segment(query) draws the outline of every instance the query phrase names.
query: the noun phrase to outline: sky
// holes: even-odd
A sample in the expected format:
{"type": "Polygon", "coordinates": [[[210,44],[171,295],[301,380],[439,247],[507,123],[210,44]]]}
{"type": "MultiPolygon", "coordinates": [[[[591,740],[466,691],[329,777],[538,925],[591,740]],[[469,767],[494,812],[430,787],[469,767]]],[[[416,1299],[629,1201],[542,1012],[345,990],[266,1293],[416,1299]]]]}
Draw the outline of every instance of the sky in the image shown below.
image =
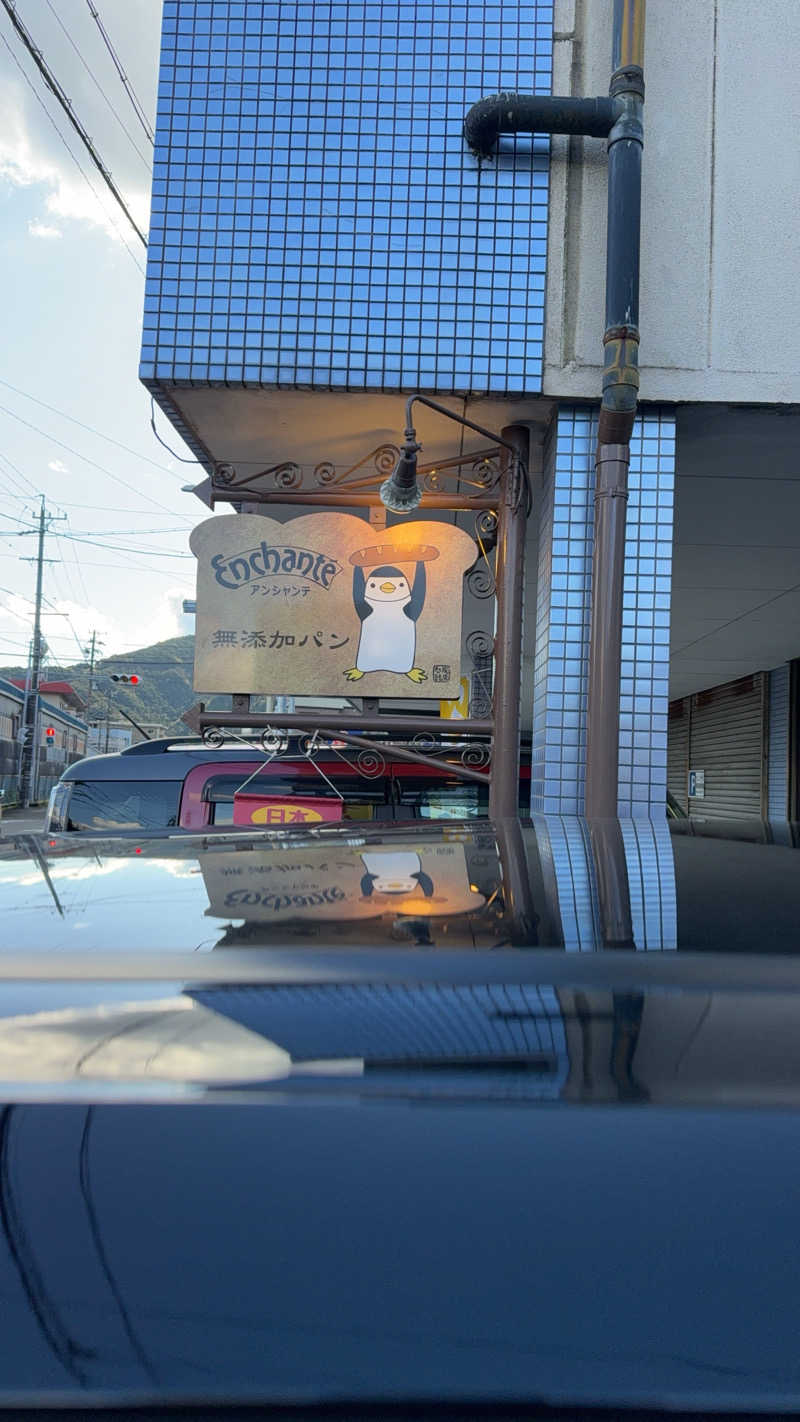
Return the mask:
{"type": "MultiPolygon", "coordinates": [[[[181,613],[182,599],[194,597],[194,561],[188,549],[188,531],[209,513],[182,485],[204,477],[184,443],[158,409],[157,428],[178,459],[160,445],[150,429],[150,397],[137,378],[146,253],[0,7],[0,260],[4,281],[0,351],[0,666],[26,663],[32,630],[35,569],[36,537],[30,533],[43,494],[53,519],[45,547],[43,631],[49,647],[48,668],[80,661],[93,631],[103,655],[116,654],[193,630],[194,619],[181,613]],[[79,160],[82,174],[60,136],[79,160]]],[[[152,149],[85,0],[17,0],[17,12],[72,104],[138,223],[147,232],[152,149]]],[[[96,0],[96,8],[151,126],[155,123],[161,0],[96,0]]]]}

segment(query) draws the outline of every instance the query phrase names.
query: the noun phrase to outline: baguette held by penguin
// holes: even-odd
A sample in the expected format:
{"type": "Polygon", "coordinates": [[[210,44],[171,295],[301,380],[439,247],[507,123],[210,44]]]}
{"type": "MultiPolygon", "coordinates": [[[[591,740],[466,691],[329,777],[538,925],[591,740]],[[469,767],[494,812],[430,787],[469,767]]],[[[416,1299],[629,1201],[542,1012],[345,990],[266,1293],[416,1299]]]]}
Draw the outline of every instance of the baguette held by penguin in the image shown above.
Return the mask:
{"type": "Polygon", "coordinates": [[[404,548],[389,544],[383,544],[360,549],[351,554],[349,560],[352,565],[363,567],[372,567],[389,563],[408,563],[429,562],[439,558],[439,549],[432,545],[414,545],[404,548]]]}

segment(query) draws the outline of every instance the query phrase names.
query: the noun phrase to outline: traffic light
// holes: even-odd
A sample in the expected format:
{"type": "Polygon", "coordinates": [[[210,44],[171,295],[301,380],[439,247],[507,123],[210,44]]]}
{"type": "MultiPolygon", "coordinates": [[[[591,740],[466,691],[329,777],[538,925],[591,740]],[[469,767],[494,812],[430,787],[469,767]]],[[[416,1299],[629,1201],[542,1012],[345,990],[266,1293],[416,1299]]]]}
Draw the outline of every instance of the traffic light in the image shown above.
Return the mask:
{"type": "Polygon", "coordinates": [[[55,742],[55,728],[49,725],[45,730],[46,743],[48,747],[53,746],[55,742]]]}
{"type": "Polygon", "coordinates": [[[141,679],[139,675],[135,674],[111,674],[110,679],[114,682],[135,686],[139,684],[141,679]]]}

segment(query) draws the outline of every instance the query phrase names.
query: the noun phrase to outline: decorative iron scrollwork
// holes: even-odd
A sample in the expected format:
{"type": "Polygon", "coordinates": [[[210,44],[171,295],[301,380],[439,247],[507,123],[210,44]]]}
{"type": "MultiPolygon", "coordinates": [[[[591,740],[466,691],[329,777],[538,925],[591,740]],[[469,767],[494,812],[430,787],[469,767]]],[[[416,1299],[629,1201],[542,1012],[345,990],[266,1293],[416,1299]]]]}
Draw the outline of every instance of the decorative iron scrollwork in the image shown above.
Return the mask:
{"type": "Polygon", "coordinates": [[[482,556],[475,565],[466,575],[466,584],[469,591],[478,599],[486,599],[495,595],[496,587],[493,570],[482,556]]]}
{"type": "Polygon", "coordinates": [[[466,768],[481,769],[489,765],[491,758],[491,751],[485,743],[476,743],[463,749],[460,756],[461,762],[466,768]]]}
{"type": "Polygon", "coordinates": [[[437,470],[431,470],[424,475],[422,481],[422,487],[425,492],[438,493],[443,492],[443,483],[440,475],[437,470]]]}
{"type": "Polygon", "coordinates": [[[501,476],[501,470],[499,460],[484,456],[474,462],[472,466],[472,476],[482,487],[483,491],[495,488],[501,476]]]}
{"type": "Polygon", "coordinates": [[[374,456],[374,464],[377,473],[383,478],[391,475],[400,456],[400,451],[395,445],[387,444],[378,448],[374,456]]]}
{"type": "Polygon", "coordinates": [[[288,462],[270,471],[275,488],[289,490],[299,488],[303,480],[302,468],[294,462],[288,462]]]}
{"type": "Polygon", "coordinates": [[[474,525],[476,537],[485,543],[493,539],[498,527],[498,516],[495,510],[489,509],[483,509],[476,513],[474,519],[474,525]]]}
{"type": "Polygon", "coordinates": [[[225,743],[225,737],[221,729],[215,726],[209,726],[202,730],[202,740],[205,745],[211,748],[217,749],[222,747],[225,743]]]}
{"type": "Polygon", "coordinates": [[[475,667],[471,677],[470,700],[471,714],[477,718],[489,717],[492,709],[492,696],[494,640],[490,633],[482,629],[476,629],[466,638],[466,647],[475,667]]]}
{"type": "Polygon", "coordinates": [[[288,732],[269,726],[260,732],[259,741],[262,749],[266,754],[273,756],[288,749],[289,741],[288,732]]]}
{"type": "Polygon", "coordinates": [[[466,642],[466,648],[471,658],[475,662],[482,658],[492,657],[494,650],[494,639],[490,633],[482,629],[476,629],[468,635],[466,642]]]}
{"type": "Polygon", "coordinates": [[[314,483],[320,486],[325,486],[330,484],[336,482],[336,467],[331,461],[321,461],[315,468],[313,474],[314,483]]]}
{"type": "Polygon", "coordinates": [[[361,775],[367,778],[375,778],[386,772],[386,761],[381,753],[373,749],[365,749],[356,754],[355,765],[361,775]]]}
{"type": "Polygon", "coordinates": [[[442,750],[435,737],[430,732],[421,732],[414,735],[411,744],[413,749],[421,754],[432,755],[442,750]]]}

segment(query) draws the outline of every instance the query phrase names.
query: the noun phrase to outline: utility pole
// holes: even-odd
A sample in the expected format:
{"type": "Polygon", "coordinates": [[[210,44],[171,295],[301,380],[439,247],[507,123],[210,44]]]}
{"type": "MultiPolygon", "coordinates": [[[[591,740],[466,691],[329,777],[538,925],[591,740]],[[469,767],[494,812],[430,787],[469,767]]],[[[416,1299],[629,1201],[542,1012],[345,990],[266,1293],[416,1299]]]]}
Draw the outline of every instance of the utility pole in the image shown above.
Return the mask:
{"type": "MultiPolygon", "coordinates": [[[[21,762],[21,798],[24,808],[29,807],[35,797],[38,754],[39,704],[39,691],[43,645],[41,629],[41,616],[45,534],[53,516],[47,514],[45,499],[42,495],[38,519],[38,551],[35,561],[37,566],[34,623],[29,684],[26,688],[22,731],[23,739],[21,762]]],[[[37,532],[35,528],[25,533],[37,532]]]]}
{"type": "Polygon", "coordinates": [[[94,673],[96,652],[97,636],[97,631],[93,629],[90,647],[84,649],[85,653],[89,658],[88,688],[87,692],[86,715],[87,726],[90,720],[91,706],[94,682],[94,673]]]}

